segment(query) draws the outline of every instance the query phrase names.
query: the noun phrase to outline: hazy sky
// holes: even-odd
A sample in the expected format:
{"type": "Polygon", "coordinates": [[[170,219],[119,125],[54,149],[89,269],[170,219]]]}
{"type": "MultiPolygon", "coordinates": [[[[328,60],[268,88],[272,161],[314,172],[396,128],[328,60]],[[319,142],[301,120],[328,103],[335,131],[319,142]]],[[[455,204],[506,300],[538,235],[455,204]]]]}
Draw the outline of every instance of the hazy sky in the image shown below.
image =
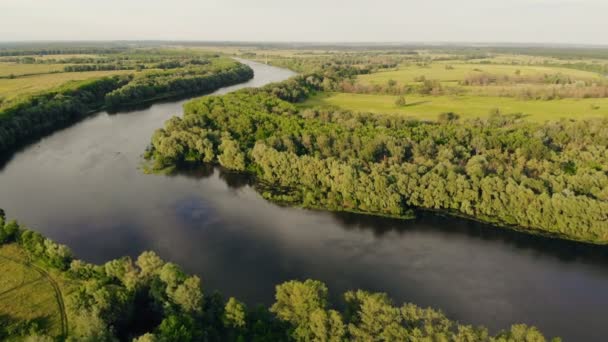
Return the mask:
{"type": "Polygon", "coordinates": [[[402,42],[435,41],[500,42],[544,42],[608,44],[608,0],[296,0],[37,0],[0,0],[0,41],[29,40],[104,40],[137,39],[185,40],[293,41],[402,42]]]}

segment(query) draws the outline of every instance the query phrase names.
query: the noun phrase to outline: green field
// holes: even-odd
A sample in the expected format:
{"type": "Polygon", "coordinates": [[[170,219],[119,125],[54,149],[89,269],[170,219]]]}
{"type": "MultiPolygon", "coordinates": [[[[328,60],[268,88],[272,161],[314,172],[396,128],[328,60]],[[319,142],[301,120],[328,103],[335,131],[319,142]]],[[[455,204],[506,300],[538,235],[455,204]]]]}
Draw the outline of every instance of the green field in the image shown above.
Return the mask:
{"type": "Polygon", "coordinates": [[[11,79],[0,79],[0,96],[6,100],[10,100],[22,95],[36,93],[56,87],[71,81],[76,81],[89,79],[118,74],[133,73],[133,70],[118,70],[114,71],[98,71],[82,72],[60,73],[47,74],[28,76],[11,79]]]}
{"type": "Polygon", "coordinates": [[[0,271],[3,275],[0,279],[0,318],[7,324],[12,324],[16,322],[35,321],[46,335],[53,336],[61,336],[65,334],[68,328],[64,305],[63,298],[73,287],[55,273],[51,274],[39,267],[29,264],[25,253],[21,248],[15,245],[5,245],[0,248],[0,271]]]}
{"type": "Polygon", "coordinates": [[[0,63],[0,77],[7,77],[11,75],[17,77],[22,75],[26,75],[41,74],[55,72],[61,72],[64,70],[65,64],[31,64],[9,63],[0,63]]]}
{"type": "Polygon", "coordinates": [[[426,120],[435,120],[439,114],[447,112],[455,112],[462,118],[484,117],[489,115],[491,111],[498,109],[502,114],[522,113],[526,115],[528,120],[539,122],[564,118],[573,118],[580,119],[598,117],[608,117],[608,98],[594,99],[565,99],[549,101],[535,100],[520,100],[508,97],[470,96],[466,95],[460,96],[431,96],[411,95],[405,96],[407,105],[401,107],[394,104],[398,96],[343,93],[331,93],[314,96],[301,105],[305,107],[318,106],[334,106],[354,111],[405,115],[414,118],[426,120]]]}
{"type": "Polygon", "coordinates": [[[463,64],[442,62],[430,64],[426,66],[413,65],[409,66],[403,66],[396,70],[380,72],[371,74],[358,76],[357,81],[363,84],[387,84],[389,80],[393,80],[400,84],[414,83],[416,78],[423,76],[427,79],[432,80],[438,80],[442,82],[456,82],[476,73],[485,73],[499,75],[514,75],[518,69],[521,76],[528,76],[560,73],[571,77],[575,79],[600,79],[600,76],[596,73],[565,68],[538,66],[507,65],[493,64],[463,64]],[[449,65],[451,69],[445,67],[449,65]]]}

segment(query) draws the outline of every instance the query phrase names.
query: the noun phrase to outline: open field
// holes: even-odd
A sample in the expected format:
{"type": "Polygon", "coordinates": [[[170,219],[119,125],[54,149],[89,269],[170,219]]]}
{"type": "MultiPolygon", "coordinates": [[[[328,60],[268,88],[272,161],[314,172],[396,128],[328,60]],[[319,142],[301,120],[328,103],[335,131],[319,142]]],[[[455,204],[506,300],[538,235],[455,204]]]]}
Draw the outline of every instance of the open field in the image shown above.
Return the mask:
{"type": "Polygon", "coordinates": [[[4,100],[10,100],[22,95],[25,95],[35,93],[53,88],[71,81],[77,81],[106,76],[120,74],[133,73],[133,70],[115,70],[111,71],[98,71],[82,72],[60,73],[37,75],[23,77],[12,79],[0,79],[0,96],[4,97],[4,100]]]}
{"type": "Polygon", "coordinates": [[[600,79],[600,76],[596,73],[565,68],[538,66],[507,65],[481,64],[433,63],[426,66],[413,65],[409,66],[402,66],[397,70],[380,72],[367,75],[361,75],[357,77],[357,81],[363,84],[387,84],[389,80],[393,80],[400,84],[414,83],[415,79],[423,76],[427,79],[432,80],[438,80],[442,82],[456,82],[462,80],[468,76],[478,73],[483,73],[513,76],[519,70],[521,76],[541,76],[545,74],[562,74],[575,79],[589,80],[590,79],[600,79]],[[451,70],[446,66],[451,66],[451,70]]]}
{"type": "Polygon", "coordinates": [[[46,73],[57,72],[61,72],[64,70],[65,64],[32,64],[10,63],[0,63],[0,77],[7,77],[10,75],[17,77],[23,75],[41,74],[46,73]]]}
{"type": "Polygon", "coordinates": [[[318,105],[325,106],[335,106],[353,111],[407,115],[418,119],[433,120],[437,118],[439,114],[447,112],[457,113],[462,118],[485,117],[493,110],[498,108],[502,114],[521,113],[528,115],[527,119],[532,121],[541,122],[563,118],[571,118],[580,119],[596,117],[608,117],[608,98],[594,99],[565,99],[549,101],[535,100],[519,100],[514,98],[504,97],[474,96],[432,96],[410,95],[406,96],[406,106],[397,106],[395,102],[398,96],[343,93],[330,93],[315,96],[303,103],[302,106],[307,107],[318,105]]]}
{"type": "Polygon", "coordinates": [[[0,277],[0,318],[8,319],[9,323],[22,321],[35,321],[46,334],[52,336],[64,336],[68,329],[63,298],[73,287],[70,283],[55,274],[51,274],[39,267],[28,263],[26,253],[16,245],[5,245],[0,248],[0,273],[7,276],[0,277]]]}

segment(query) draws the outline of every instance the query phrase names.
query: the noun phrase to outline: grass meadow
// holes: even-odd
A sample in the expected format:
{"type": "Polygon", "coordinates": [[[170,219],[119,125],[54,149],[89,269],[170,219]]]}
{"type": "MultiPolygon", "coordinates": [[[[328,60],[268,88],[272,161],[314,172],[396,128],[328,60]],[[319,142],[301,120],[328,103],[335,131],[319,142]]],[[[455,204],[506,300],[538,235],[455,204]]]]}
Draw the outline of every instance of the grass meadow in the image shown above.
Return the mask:
{"type": "Polygon", "coordinates": [[[7,276],[0,277],[0,318],[10,325],[16,322],[35,321],[46,335],[57,337],[62,335],[67,327],[67,320],[64,307],[59,301],[63,302],[63,298],[75,288],[74,284],[55,273],[50,273],[28,263],[26,254],[21,248],[13,244],[0,246],[0,273],[7,276]]]}
{"type": "Polygon", "coordinates": [[[504,114],[523,113],[529,121],[541,122],[563,118],[571,118],[580,119],[600,117],[608,117],[608,98],[590,99],[566,99],[546,101],[540,100],[520,100],[516,98],[508,97],[473,96],[466,95],[452,96],[433,96],[411,95],[405,96],[406,106],[397,106],[395,103],[398,97],[390,95],[359,94],[347,93],[327,93],[315,96],[304,102],[301,106],[305,107],[320,106],[333,106],[354,111],[403,115],[422,120],[434,120],[442,113],[453,112],[464,118],[485,117],[497,109],[504,114]]]}
{"type": "Polygon", "coordinates": [[[46,74],[27,76],[10,79],[0,79],[0,97],[7,101],[23,95],[27,95],[40,92],[51,89],[71,81],[78,81],[118,74],[132,73],[132,70],[114,70],[112,71],[99,71],[81,72],[59,73],[46,74]]]}
{"type": "Polygon", "coordinates": [[[365,75],[358,76],[357,81],[363,84],[387,84],[389,80],[395,81],[399,84],[415,83],[415,79],[423,76],[427,79],[432,80],[437,80],[443,83],[454,83],[464,79],[468,76],[478,73],[488,73],[488,74],[512,76],[519,70],[521,76],[541,76],[547,74],[562,74],[577,79],[601,79],[598,74],[591,72],[559,67],[516,65],[486,64],[464,64],[443,62],[441,63],[434,63],[424,66],[416,65],[402,66],[397,70],[384,71],[365,75]]]}

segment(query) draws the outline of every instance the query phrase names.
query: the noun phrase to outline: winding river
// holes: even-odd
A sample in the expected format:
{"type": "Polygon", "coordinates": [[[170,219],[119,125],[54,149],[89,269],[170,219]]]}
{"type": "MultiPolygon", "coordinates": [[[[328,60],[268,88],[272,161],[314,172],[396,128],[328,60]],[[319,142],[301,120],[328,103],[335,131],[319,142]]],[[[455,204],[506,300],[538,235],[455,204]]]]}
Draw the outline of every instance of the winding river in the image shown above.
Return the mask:
{"type": "MultiPolygon", "coordinates": [[[[281,207],[263,200],[244,177],[211,168],[170,176],[144,175],[140,168],[141,158],[153,131],[171,116],[181,113],[183,101],[151,105],[148,109],[115,114],[101,112],[26,147],[0,166],[0,205],[9,215],[55,240],[69,245],[79,258],[98,263],[125,255],[135,256],[145,250],[155,250],[164,258],[182,265],[187,271],[201,275],[206,290],[219,289],[227,296],[236,296],[250,305],[273,302],[274,285],[285,280],[313,278],[325,281],[337,302],[339,293],[354,288],[388,292],[398,303],[406,301],[442,309],[452,318],[465,323],[486,325],[494,332],[519,321],[535,325],[548,335],[565,337],[565,341],[602,341],[608,334],[608,249],[525,235],[470,221],[428,214],[413,221],[404,221],[348,214],[340,214],[281,207]]],[[[218,90],[219,95],[242,87],[257,86],[288,78],[293,72],[248,61],[255,71],[255,78],[243,84],[218,90]]]]}

